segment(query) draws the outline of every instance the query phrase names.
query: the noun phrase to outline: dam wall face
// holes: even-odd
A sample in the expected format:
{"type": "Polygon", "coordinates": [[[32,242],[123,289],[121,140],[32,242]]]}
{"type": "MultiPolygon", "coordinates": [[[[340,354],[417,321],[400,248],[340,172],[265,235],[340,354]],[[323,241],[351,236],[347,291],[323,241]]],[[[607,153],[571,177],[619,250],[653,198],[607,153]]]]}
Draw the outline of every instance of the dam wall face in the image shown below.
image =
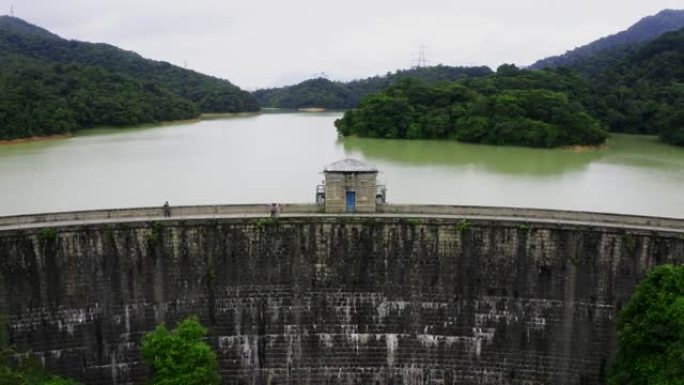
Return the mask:
{"type": "Polygon", "coordinates": [[[141,337],[162,321],[170,326],[190,315],[197,315],[210,332],[206,340],[217,352],[223,384],[581,384],[603,384],[610,361],[617,348],[615,329],[617,312],[649,268],[662,263],[684,263],[684,239],[680,233],[612,227],[437,218],[318,217],[169,220],[157,222],[131,222],[0,231],[0,309],[6,321],[9,341],[21,349],[31,350],[49,369],[87,384],[141,384],[152,375],[149,368],[141,361],[138,350],[141,337]]]}

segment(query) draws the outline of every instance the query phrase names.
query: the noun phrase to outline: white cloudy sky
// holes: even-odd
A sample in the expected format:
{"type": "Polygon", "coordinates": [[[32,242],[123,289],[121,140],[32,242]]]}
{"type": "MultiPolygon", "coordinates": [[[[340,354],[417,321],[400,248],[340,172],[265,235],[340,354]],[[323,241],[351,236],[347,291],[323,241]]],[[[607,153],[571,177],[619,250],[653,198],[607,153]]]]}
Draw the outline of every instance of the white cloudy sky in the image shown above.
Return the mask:
{"type": "Polygon", "coordinates": [[[166,61],[202,72],[227,79],[246,89],[287,84],[324,73],[331,78],[345,80],[379,74],[411,66],[418,53],[418,46],[425,45],[427,58],[431,64],[462,65],[487,65],[493,68],[504,62],[527,65],[542,57],[556,54],[626,28],[641,18],[667,8],[683,9],[682,0],[468,0],[185,0],[0,0],[0,13],[8,13],[12,5],[15,15],[69,39],[108,43],[137,52],[146,57],[166,61]]]}

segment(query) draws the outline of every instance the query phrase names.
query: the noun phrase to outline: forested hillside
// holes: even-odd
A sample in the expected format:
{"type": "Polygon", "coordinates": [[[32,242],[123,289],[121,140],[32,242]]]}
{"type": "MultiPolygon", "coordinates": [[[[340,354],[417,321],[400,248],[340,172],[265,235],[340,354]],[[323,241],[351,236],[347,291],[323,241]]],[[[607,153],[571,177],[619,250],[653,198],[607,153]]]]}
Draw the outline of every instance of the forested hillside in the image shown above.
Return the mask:
{"type": "Polygon", "coordinates": [[[262,107],[285,108],[291,109],[315,107],[320,107],[332,109],[341,109],[348,108],[355,105],[358,101],[358,99],[345,83],[333,81],[323,78],[316,78],[307,80],[295,85],[281,88],[258,90],[253,93],[262,107]]]}
{"type": "Polygon", "coordinates": [[[345,109],[355,107],[365,95],[382,91],[403,78],[417,78],[429,83],[434,83],[444,81],[451,81],[468,77],[479,77],[492,74],[492,70],[485,66],[477,67],[453,67],[440,65],[431,67],[421,67],[408,70],[402,70],[382,76],[378,76],[347,82],[331,81],[323,78],[311,79],[292,86],[277,88],[258,90],[253,93],[262,107],[287,108],[298,108],[317,107],[333,109],[345,109]]]}
{"type": "Polygon", "coordinates": [[[237,112],[258,110],[258,105],[253,96],[227,81],[204,75],[162,62],[145,59],[134,53],[105,44],[97,44],[66,40],[45,30],[13,17],[0,16],[0,139],[7,139],[69,132],[84,128],[103,125],[120,126],[196,117],[202,112],[237,112]]]}
{"type": "Polygon", "coordinates": [[[506,144],[536,147],[554,147],[570,145],[593,145],[602,143],[607,138],[607,133],[600,123],[590,115],[582,103],[589,93],[589,86],[580,76],[566,70],[552,71],[523,71],[511,65],[502,65],[496,74],[481,78],[470,78],[455,82],[447,82],[435,85],[428,85],[418,80],[406,79],[380,93],[364,97],[357,109],[347,111],[342,119],[335,122],[338,130],[343,136],[356,135],[366,137],[415,139],[421,138],[438,139],[453,139],[465,142],[496,144],[506,144]]]}
{"type": "Polygon", "coordinates": [[[0,61],[0,139],[7,139],[68,133],[84,128],[100,126],[127,126],[152,122],[194,118],[199,115],[199,110],[195,104],[149,82],[141,83],[130,77],[112,73],[96,67],[73,64],[58,64],[16,56],[12,57],[3,56],[0,61]]]}
{"type": "Polygon", "coordinates": [[[590,108],[597,117],[608,125],[611,131],[635,133],[658,134],[666,142],[678,145],[684,145],[684,28],[678,31],[667,33],[643,46],[618,63],[591,79],[596,93],[589,104],[590,108]]]}
{"type": "Polygon", "coordinates": [[[570,50],[563,54],[539,60],[528,68],[533,69],[542,69],[546,67],[570,66],[584,73],[594,74],[616,63],[622,59],[629,53],[649,41],[658,37],[667,32],[677,30],[684,27],[684,10],[663,10],[657,14],[643,18],[626,30],[599,39],[586,45],[570,50]],[[588,63],[586,59],[590,59],[588,63]]]}
{"type": "MultiPolygon", "coordinates": [[[[367,96],[359,104],[357,109],[349,111],[336,124],[340,134],[387,138],[409,138],[453,139],[468,142],[546,147],[580,144],[599,144],[607,137],[606,131],[659,135],[663,141],[677,145],[684,145],[684,29],[674,32],[669,32],[637,48],[622,52],[622,59],[595,73],[583,74],[566,67],[543,70],[520,70],[511,65],[502,65],[494,75],[429,86],[415,81],[405,81],[381,93],[367,96]]],[[[589,65],[592,60],[603,60],[600,54],[584,59],[589,65]]]]}

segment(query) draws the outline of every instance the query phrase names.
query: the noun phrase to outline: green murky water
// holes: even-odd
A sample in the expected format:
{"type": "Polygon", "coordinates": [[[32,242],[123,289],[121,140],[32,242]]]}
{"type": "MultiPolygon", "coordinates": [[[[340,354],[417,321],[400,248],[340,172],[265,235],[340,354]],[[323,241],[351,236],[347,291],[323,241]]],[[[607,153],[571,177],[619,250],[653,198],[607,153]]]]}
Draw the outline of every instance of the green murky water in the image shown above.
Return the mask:
{"type": "Polygon", "coordinates": [[[167,200],[173,205],[278,202],[313,202],[316,183],[320,183],[324,165],[345,157],[356,157],[372,162],[381,170],[380,180],[387,185],[389,202],[534,207],[684,217],[684,149],[661,144],[651,137],[615,135],[605,148],[590,151],[544,150],[464,144],[440,141],[394,141],[354,138],[338,140],[333,122],[341,113],[268,113],[258,115],[220,116],[200,121],[122,130],[97,130],[67,139],[0,146],[0,215],[70,210],[160,205],[167,200]]]}

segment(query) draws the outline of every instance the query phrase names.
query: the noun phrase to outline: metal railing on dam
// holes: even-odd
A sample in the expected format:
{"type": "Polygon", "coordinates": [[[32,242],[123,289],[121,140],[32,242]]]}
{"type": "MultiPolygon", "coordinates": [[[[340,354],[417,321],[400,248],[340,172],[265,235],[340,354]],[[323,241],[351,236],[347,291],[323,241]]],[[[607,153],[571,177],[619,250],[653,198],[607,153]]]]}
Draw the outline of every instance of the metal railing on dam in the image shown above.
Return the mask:
{"type": "MultiPolygon", "coordinates": [[[[673,218],[578,211],[510,207],[441,205],[386,204],[378,206],[377,212],[373,214],[325,214],[321,205],[315,204],[281,204],[281,216],[361,216],[450,217],[496,219],[514,221],[578,224],[593,224],[616,227],[644,228],[657,230],[684,231],[684,218],[673,218]]],[[[83,224],[90,223],[140,221],[166,219],[190,219],[236,217],[258,217],[270,215],[270,204],[233,204],[231,205],[208,205],[174,206],[170,207],[170,217],[166,218],[164,207],[150,207],[92,210],[20,215],[0,217],[0,229],[40,227],[54,225],[83,224]]]]}

